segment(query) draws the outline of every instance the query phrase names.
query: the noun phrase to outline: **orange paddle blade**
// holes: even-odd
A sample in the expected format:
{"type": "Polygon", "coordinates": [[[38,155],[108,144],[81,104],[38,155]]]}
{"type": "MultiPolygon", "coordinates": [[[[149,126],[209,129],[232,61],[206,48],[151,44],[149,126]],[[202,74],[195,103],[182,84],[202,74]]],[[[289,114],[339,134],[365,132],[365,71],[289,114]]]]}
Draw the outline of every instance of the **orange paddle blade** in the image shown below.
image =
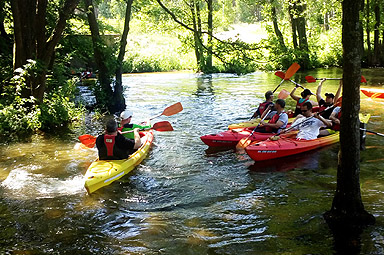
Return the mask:
{"type": "Polygon", "coordinates": [[[88,147],[89,148],[93,148],[95,145],[96,141],[96,137],[88,134],[84,134],[86,135],[82,135],[78,137],[81,143],[88,147]]]}
{"type": "Polygon", "coordinates": [[[286,78],[285,77],[285,73],[281,71],[277,71],[276,70],[275,75],[281,78],[282,79],[286,78]]]}
{"type": "Polygon", "coordinates": [[[278,98],[281,99],[286,99],[290,94],[290,92],[284,89],[281,91],[280,92],[278,95],[278,98]]]}
{"type": "Polygon", "coordinates": [[[285,75],[284,79],[287,80],[288,80],[297,72],[300,67],[301,66],[297,63],[293,63],[288,69],[285,74],[285,75]]]}
{"type": "Polygon", "coordinates": [[[162,114],[160,115],[170,116],[175,114],[178,113],[183,110],[182,104],[179,101],[178,103],[174,103],[176,104],[170,106],[165,109],[164,110],[162,114]]]}
{"type": "Polygon", "coordinates": [[[250,137],[245,137],[247,138],[243,138],[237,143],[236,148],[238,150],[245,149],[252,141],[248,138],[250,137]]]}
{"type": "Polygon", "coordinates": [[[160,121],[162,122],[158,122],[154,124],[152,128],[157,131],[161,131],[159,132],[166,131],[172,131],[174,130],[170,122],[166,121],[160,121]]]}

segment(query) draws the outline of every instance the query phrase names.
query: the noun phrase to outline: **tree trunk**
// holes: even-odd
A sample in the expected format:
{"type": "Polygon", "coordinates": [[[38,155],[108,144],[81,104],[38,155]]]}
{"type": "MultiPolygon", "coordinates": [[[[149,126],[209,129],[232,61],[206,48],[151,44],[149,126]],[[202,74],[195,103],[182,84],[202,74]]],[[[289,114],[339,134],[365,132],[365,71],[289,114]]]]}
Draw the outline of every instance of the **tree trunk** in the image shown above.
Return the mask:
{"type": "Polygon", "coordinates": [[[370,4],[369,0],[367,0],[366,7],[365,5],[366,11],[366,30],[367,38],[366,36],[367,50],[367,60],[369,66],[371,63],[371,55],[372,57],[371,50],[370,33],[370,4]]]}
{"type": "Polygon", "coordinates": [[[271,5],[271,13],[274,30],[276,37],[277,37],[281,47],[286,48],[284,41],[283,35],[280,30],[278,24],[276,10],[276,1],[274,0],[272,0],[270,1],[271,5]]]}
{"type": "Polygon", "coordinates": [[[344,229],[351,230],[356,226],[360,226],[368,224],[373,224],[375,220],[373,216],[365,211],[361,197],[359,177],[360,171],[360,151],[359,120],[358,116],[360,108],[360,91],[361,69],[361,42],[359,12],[361,9],[361,0],[343,0],[343,27],[342,32],[343,54],[344,61],[343,68],[343,98],[340,137],[340,147],[338,168],[337,175],[337,184],[336,191],[330,211],[326,212],[324,216],[332,230],[339,232],[344,229]]]}
{"type": "Polygon", "coordinates": [[[193,28],[194,44],[195,54],[197,62],[198,71],[204,71],[205,69],[205,61],[203,48],[202,41],[201,25],[200,10],[199,4],[197,1],[193,0],[192,6],[191,7],[191,11],[193,23],[193,28]]]}
{"type": "Polygon", "coordinates": [[[34,77],[27,79],[26,84],[27,88],[22,91],[22,96],[27,98],[33,96],[37,99],[37,103],[42,102],[46,87],[46,75],[49,64],[54,54],[54,50],[60,39],[66,25],[66,21],[73,12],[80,0],[66,0],[60,9],[59,18],[55,26],[51,35],[47,37],[46,20],[46,16],[48,0],[12,0],[11,5],[14,23],[14,49],[13,66],[14,70],[26,64],[28,59],[36,60],[42,68],[34,77]]]}
{"type": "Polygon", "coordinates": [[[378,64],[378,58],[380,50],[379,40],[380,30],[380,22],[381,24],[380,15],[380,7],[377,2],[375,8],[374,6],[375,20],[376,22],[374,28],[374,54],[373,64],[376,65],[378,64]]]}
{"type": "Polygon", "coordinates": [[[206,63],[206,67],[209,72],[212,72],[212,43],[213,25],[213,5],[212,0],[207,0],[208,14],[208,43],[207,41],[208,47],[207,58],[206,63]]]}
{"type": "Polygon", "coordinates": [[[84,0],[85,6],[86,7],[88,20],[91,32],[95,61],[98,68],[98,77],[102,92],[100,95],[96,95],[97,100],[99,104],[107,106],[110,113],[114,113],[111,105],[113,97],[113,93],[111,85],[112,80],[110,75],[110,71],[107,66],[105,60],[106,62],[106,54],[103,50],[104,43],[101,38],[94,8],[92,0],[84,0]]]}
{"type": "Polygon", "coordinates": [[[296,49],[298,48],[297,29],[297,20],[294,16],[293,11],[294,11],[290,4],[289,8],[290,22],[291,20],[292,37],[292,42],[295,50],[296,49]]]}
{"type": "Polygon", "coordinates": [[[126,107],[125,100],[123,95],[122,76],[122,67],[127,43],[127,39],[130,28],[130,22],[132,7],[133,0],[128,0],[127,3],[125,15],[125,20],[123,33],[120,41],[120,45],[119,54],[117,59],[116,78],[115,88],[113,97],[113,101],[115,104],[114,108],[115,108],[114,112],[116,112],[123,111],[126,107]]]}

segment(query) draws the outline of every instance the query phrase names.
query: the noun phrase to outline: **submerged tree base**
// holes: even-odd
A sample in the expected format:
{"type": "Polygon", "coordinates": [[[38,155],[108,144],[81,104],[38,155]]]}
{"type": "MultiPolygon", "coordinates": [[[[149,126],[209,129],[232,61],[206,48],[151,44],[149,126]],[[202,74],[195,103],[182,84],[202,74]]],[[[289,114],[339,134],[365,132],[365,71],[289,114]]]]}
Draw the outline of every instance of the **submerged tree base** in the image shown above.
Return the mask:
{"type": "Polygon", "coordinates": [[[334,238],[334,247],[337,254],[346,254],[350,255],[355,254],[360,254],[361,248],[361,241],[360,236],[366,226],[375,224],[375,217],[371,214],[364,210],[357,213],[350,214],[342,213],[335,210],[331,210],[326,212],[323,216],[331,230],[334,238]]]}

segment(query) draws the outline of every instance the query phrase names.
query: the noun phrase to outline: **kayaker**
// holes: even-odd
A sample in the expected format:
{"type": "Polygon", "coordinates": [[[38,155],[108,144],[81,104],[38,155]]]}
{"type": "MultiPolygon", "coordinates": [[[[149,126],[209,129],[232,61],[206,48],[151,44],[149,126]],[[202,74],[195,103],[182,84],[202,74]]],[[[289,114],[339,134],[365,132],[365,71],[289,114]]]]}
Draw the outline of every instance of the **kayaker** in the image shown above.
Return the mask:
{"type": "Polygon", "coordinates": [[[340,125],[341,111],[341,107],[338,106],[334,108],[329,118],[332,122],[333,123],[332,128],[334,130],[339,131],[340,129],[340,125]]]}
{"type": "Polygon", "coordinates": [[[311,102],[311,105],[316,105],[318,104],[313,102],[309,99],[311,95],[315,95],[308,89],[304,89],[301,93],[301,97],[298,96],[294,94],[296,90],[300,85],[296,85],[293,89],[290,94],[291,98],[295,100],[297,102],[294,114],[294,118],[295,117],[300,114],[301,114],[301,106],[306,102],[311,102]]]}
{"type": "Polygon", "coordinates": [[[99,160],[113,160],[124,159],[128,158],[130,154],[141,146],[141,141],[138,128],[135,128],[133,132],[134,136],[134,139],[129,139],[125,137],[117,131],[117,122],[113,119],[108,121],[106,125],[105,134],[98,136],[96,140],[96,146],[98,150],[99,160]]]}
{"type": "Polygon", "coordinates": [[[265,99],[267,100],[262,103],[260,103],[258,108],[251,118],[256,118],[261,116],[268,107],[268,106],[272,105],[272,106],[274,105],[273,100],[273,92],[271,91],[267,91],[265,94],[265,99]]]}
{"type": "Polygon", "coordinates": [[[338,99],[340,96],[342,85],[342,80],[340,80],[339,87],[335,95],[332,93],[325,93],[325,101],[321,96],[321,92],[323,83],[327,80],[326,79],[322,79],[319,84],[316,93],[317,101],[319,106],[317,110],[319,111],[317,112],[322,112],[321,114],[324,118],[329,119],[334,107],[332,107],[328,108],[328,107],[333,105],[338,99]]]}
{"type": "MultiPolygon", "coordinates": [[[[133,112],[128,110],[124,110],[120,115],[121,120],[119,129],[118,130],[122,132],[134,130],[136,128],[142,130],[151,128],[150,122],[148,119],[146,122],[147,125],[144,126],[130,123],[133,115],[133,112]]],[[[125,133],[123,134],[125,137],[130,139],[134,139],[134,135],[131,131],[130,133],[125,133]]]]}
{"type": "MultiPolygon", "coordinates": [[[[268,116],[272,116],[268,123],[266,123],[263,121],[260,122],[260,126],[255,130],[256,132],[269,133],[275,133],[279,134],[281,130],[285,128],[287,126],[288,120],[288,114],[284,111],[285,105],[285,101],[282,99],[277,99],[274,105],[274,111],[272,111],[268,116]]],[[[272,108],[272,105],[268,106],[267,111],[267,113],[270,108],[272,108]]]]}
{"type": "MultiPolygon", "coordinates": [[[[291,129],[299,130],[298,135],[297,133],[296,139],[301,140],[311,140],[315,139],[319,136],[321,127],[331,127],[332,125],[331,121],[327,120],[317,113],[312,113],[312,106],[311,102],[307,101],[301,107],[302,115],[297,118],[292,124],[291,129]]],[[[328,131],[324,130],[328,133],[329,135],[328,131]]]]}

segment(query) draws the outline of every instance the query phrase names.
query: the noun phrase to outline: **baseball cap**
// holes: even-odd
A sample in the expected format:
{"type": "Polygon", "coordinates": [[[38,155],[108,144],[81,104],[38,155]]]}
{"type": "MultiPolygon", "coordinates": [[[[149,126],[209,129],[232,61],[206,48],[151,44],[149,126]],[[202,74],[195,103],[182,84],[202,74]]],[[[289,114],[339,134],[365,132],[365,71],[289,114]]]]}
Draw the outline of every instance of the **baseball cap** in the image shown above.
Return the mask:
{"type": "Polygon", "coordinates": [[[308,89],[304,89],[304,91],[302,92],[304,96],[304,97],[308,95],[315,95],[308,89]]]}
{"type": "Polygon", "coordinates": [[[332,93],[325,93],[325,96],[328,97],[334,98],[336,96],[332,93]]]}
{"type": "Polygon", "coordinates": [[[127,119],[133,116],[133,112],[128,110],[123,111],[120,115],[120,118],[123,119],[127,119]]]}

